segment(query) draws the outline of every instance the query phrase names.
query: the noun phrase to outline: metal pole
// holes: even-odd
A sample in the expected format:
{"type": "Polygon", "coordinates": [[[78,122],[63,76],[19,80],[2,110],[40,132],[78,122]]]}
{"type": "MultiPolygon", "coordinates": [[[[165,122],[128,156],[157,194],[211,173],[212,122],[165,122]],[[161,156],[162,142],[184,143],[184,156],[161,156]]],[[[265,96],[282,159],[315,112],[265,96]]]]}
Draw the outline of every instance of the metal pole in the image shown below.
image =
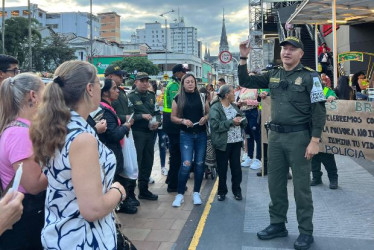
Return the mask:
{"type": "Polygon", "coordinates": [[[336,0],[332,0],[332,4],[333,28],[333,60],[334,78],[334,82],[332,87],[338,86],[337,85],[338,75],[337,76],[338,72],[337,55],[338,57],[337,50],[337,43],[336,24],[336,0]]]}
{"type": "Polygon", "coordinates": [[[168,44],[167,42],[168,38],[167,25],[167,19],[165,16],[165,63],[164,72],[165,70],[164,74],[167,74],[167,51],[168,49],[167,50],[168,46],[167,48],[168,44]]]}
{"type": "Polygon", "coordinates": [[[2,53],[5,54],[5,0],[2,0],[2,53]]]}
{"type": "Polygon", "coordinates": [[[90,62],[93,63],[93,34],[92,17],[92,0],[90,0],[90,62]]]}
{"type": "Polygon", "coordinates": [[[32,47],[31,42],[32,44],[31,33],[31,15],[30,0],[28,0],[28,35],[29,51],[29,61],[28,70],[31,71],[32,71],[32,47]]]}
{"type": "Polygon", "coordinates": [[[315,68],[317,72],[318,70],[318,26],[316,22],[315,27],[315,31],[314,35],[315,39],[315,68]]]}

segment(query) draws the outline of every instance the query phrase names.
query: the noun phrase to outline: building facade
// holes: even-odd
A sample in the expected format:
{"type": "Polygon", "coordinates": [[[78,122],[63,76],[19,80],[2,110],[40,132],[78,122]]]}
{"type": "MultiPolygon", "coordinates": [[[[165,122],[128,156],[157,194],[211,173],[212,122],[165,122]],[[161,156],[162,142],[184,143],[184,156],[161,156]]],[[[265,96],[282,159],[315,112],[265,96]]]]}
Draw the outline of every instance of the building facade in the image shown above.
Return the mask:
{"type": "Polygon", "coordinates": [[[108,12],[104,13],[101,13],[97,14],[100,20],[100,26],[101,24],[100,33],[100,37],[105,39],[119,43],[121,42],[120,31],[120,16],[115,12],[108,12]]]}
{"type": "MultiPolygon", "coordinates": [[[[14,17],[21,17],[28,18],[28,6],[18,6],[16,7],[6,7],[4,17],[5,15],[5,20],[14,17]]],[[[33,18],[37,20],[40,24],[40,26],[45,26],[46,22],[46,16],[47,12],[39,8],[37,4],[30,4],[31,16],[31,18],[33,18]]],[[[2,17],[2,11],[0,11],[0,17],[2,17]]],[[[2,25],[0,21],[0,28],[1,26],[2,25]]]]}
{"type": "Polygon", "coordinates": [[[170,51],[170,32],[166,32],[168,31],[158,22],[154,22],[156,23],[146,23],[144,29],[136,29],[136,43],[143,44],[147,44],[150,48],[151,51],[170,51]]]}
{"type": "Polygon", "coordinates": [[[171,46],[171,50],[176,53],[180,53],[191,54],[197,56],[199,56],[199,49],[197,37],[197,29],[194,27],[186,27],[184,21],[183,17],[181,17],[178,22],[172,23],[170,24],[171,46]]]}

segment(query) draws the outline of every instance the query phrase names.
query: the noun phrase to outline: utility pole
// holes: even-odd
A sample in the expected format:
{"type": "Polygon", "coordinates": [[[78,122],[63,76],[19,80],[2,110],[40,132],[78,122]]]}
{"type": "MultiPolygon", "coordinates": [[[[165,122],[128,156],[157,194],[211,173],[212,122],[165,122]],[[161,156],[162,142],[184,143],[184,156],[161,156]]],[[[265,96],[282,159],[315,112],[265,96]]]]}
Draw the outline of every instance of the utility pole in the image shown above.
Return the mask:
{"type": "Polygon", "coordinates": [[[93,32],[92,15],[92,0],[90,0],[90,62],[93,63],[93,32]]]}
{"type": "Polygon", "coordinates": [[[28,70],[31,71],[32,71],[32,48],[31,25],[31,13],[30,0],[28,0],[28,35],[29,51],[29,61],[28,70]]]}
{"type": "Polygon", "coordinates": [[[164,13],[160,14],[160,16],[165,18],[165,59],[164,74],[167,74],[167,54],[168,46],[167,48],[168,44],[167,42],[168,38],[167,23],[167,18],[166,14],[171,13],[176,11],[172,9],[172,10],[169,11],[164,13]]]}
{"type": "Polygon", "coordinates": [[[5,54],[5,0],[2,0],[2,53],[5,54]]]}

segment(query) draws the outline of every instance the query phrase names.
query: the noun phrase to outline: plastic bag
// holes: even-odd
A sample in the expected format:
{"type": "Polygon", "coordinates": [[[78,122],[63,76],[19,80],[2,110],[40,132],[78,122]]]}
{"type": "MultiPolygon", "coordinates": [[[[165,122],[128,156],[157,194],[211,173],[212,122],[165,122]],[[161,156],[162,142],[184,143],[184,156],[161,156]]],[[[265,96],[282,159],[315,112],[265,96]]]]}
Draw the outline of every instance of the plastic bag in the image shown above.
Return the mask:
{"type": "Polygon", "coordinates": [[[124,147],[123,145],[122,150],[124,161],[124,166],[123,171],[120,175],[126,178],[132,179],[134,180],[138,178],[138,170],[137,155],[132,132],[130,129],[129,135],[130,136],[126,137],[124,147]]]}

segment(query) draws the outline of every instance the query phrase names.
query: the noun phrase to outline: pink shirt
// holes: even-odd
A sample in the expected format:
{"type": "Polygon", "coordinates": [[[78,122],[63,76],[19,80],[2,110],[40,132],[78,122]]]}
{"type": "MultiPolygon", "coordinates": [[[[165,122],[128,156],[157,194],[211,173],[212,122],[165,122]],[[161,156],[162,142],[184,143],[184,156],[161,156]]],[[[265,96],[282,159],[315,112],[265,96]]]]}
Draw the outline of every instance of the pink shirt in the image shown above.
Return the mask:
{"type": "MultiPolygon", "coordinates": [[[[2,184],[3,190],[7,187],[10,182],[15,174],[12,164],[19,161],[26,159],[32,156],[33,152],[32,145],[29,135],[29,128],[25,127],[14,126],[6,129],[0,137],[0,177],[2,184]]],[[[17,120],[22,122],[30,126],[30,121],[22,118],[17,118],[17,120]]],[[[18,191],[24,193],[28,193],[20,184],[18,191]]]]}
{"type": "Polygon", "coordinates": [[[258,92],[257,94],[257,89],[250,89],[244,88],[242,87],[239,93],[239,101],[245,101],[247,105],[243,105],[241,108],[241,110],[247,110],[251,108],[249,106],[257,106],[259,105],[259,102],[257,100],[258,92]]]}

